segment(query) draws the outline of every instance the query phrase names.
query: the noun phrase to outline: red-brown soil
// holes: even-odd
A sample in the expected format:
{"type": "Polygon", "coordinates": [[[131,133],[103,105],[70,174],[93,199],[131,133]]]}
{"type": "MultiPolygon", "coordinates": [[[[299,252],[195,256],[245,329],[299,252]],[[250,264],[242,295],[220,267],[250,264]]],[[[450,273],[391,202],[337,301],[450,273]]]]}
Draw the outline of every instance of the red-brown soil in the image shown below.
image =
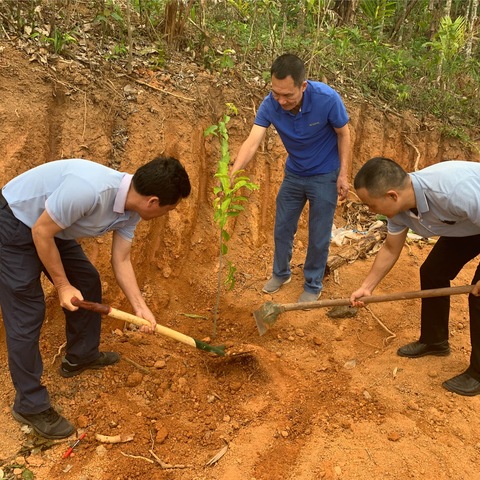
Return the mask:
{"type": "MultiPolygon", "coordinates": [[[[235,289],[222,292],[216,338],[212,337],[218,266],[218,230],[213,222],[212,193],[219,152],[217,139],[202,134],[224,114],[226,101],[236,104],[240,113],[228,124],[232,156],[247,134],[265,87],[230,75],[212,75],[194,65],[171,61],[163,70],[149,75],[138,70],[129,77],[122,70],[94,70],[77,61],[49,58],[46,64],[7,43],[0,46],[0,184],[27,169],[54,159],[83,157],[130,172],[159,153],[176,156],[185,164],[193,185],[192,196],[168,216],[139,226],[132,254],[140,286],[159,323],[196,338],[228,346],[225,358],[206,353],[162,336],[142,334],[107,316],[103,322],[102,349],[118,351],[122,356],[120,363],[103,371],[89,371],[67,380],[57,374],[64,337],[64,319],[54,291],[46,282],[47,315],[41,340],[46,383],[55,406],[82,430],[88,425],[87,435],[67,460],[61,457],[72,440],[24,455],[20,451],[35,438],[13,419],[10,412],[14,392],[8,372],[4,332],[1,324],[0,458],[6,471],[17,462],[19,479],[25,463],[38,480],[98,480],[157,479],[194,480],[441,479],[470,480],[477,478],[480,459],[479,420],[480,397],[465,398],[446,392],[440,383],[467,368],[470,349],[466,296],[452,297],[451,330],[452,354],[447,358],[430,357],[414,360],[397,357],[396,348],[419,337],[419,300],[373,304],[355,317],[334,320],[326,315],[328,309],[282,313],[266,335],[259,337],[252,313],[267,301],[295,303],[303,287],[302,265],[306,243],[306,215],[302,216],[295,245],[293,281],[272,297],[260,291],[271,270],[275,195],[281,181],[285,153],[273,130],[247,173],[262,187],[251,194],[245,211],[230,227],[229,258],[237,268],[235,289]],[[128,443],[105,444],[96,440],[96,434],[133,436],[128,443]],[[212,467],[205,464],[225,446],[228,450],[212,467]],[[396,336],[384,342],[391,335],[380,325],[379,320],[396,336]],[[172,468],[162,468],[156,457],[172,468]]],[[[394,158],[411,170],[448,158],[480,161],[478,155],[443,137],[434,120],[378,109],[333,84],[342,93],[352,118],[353,154],[352,176],[369,157],[380,154],[394,158]]],[[[426,242],[407,244],[398,263],[375,293],[380,294],[419,289],[418,268],[431,247],[426,242]]],[[[105,302],[120,310],[131,311],[113,278],[109,263],[110,236],[81,242],[102,275],[105,302]]],[[[349,263],[326,277],[322,298],[345,298],[358,287],[374,260],[372,256],[349,263]]],[[[469,283],[476,265],[474,261],[456,278],[454,285],[469,283]]],[[[335,224],[345,226],[340,205],[335,224]]]]}

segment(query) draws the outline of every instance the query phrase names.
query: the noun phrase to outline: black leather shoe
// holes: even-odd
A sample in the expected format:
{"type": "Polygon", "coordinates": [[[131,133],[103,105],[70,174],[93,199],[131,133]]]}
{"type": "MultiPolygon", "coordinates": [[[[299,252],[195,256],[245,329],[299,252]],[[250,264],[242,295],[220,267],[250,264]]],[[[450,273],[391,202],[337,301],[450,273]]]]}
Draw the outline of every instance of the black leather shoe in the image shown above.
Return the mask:
{"type": "Polygon", "coordinates": [[[417,358],[422,357],[427,355],[440,356],[446,356],[450,354],[450,349],[449,345],[448,340],[439,343],[429,344],[421,343],[417,341],[408,344],[401,347],[397,350],[397,355],[404,357],[417,358]]]}
{"type": "Polygon", "coordinates": [[[480,382],[472,377],[467,373],[463,373],[443,382],[442,386],[449,391],[465,396],[475,396],[480,394],[480,382]]]}
{"type": "Polygon", "coordinates": [[[99,369],[117,363],[120,359],[120,355],[115,352],[100,352],[100,356],[95,360],[89,363],[85,364],[72,364],[64,357],[61,365],[59,369],[59,373],[64,377],[68,378],[79,374],[88,369],[99,369]]]}
{"type": "Polygon", "coordinates": [[[19,422],[30,425],[39,435],[49,439],[60,439],[68,437],[74,433],[75,429],[71,423],[58,413],[51,407],[46,410],[37,414],[26,414],[17,412],[12,410],[13,417],[19,422]]]}

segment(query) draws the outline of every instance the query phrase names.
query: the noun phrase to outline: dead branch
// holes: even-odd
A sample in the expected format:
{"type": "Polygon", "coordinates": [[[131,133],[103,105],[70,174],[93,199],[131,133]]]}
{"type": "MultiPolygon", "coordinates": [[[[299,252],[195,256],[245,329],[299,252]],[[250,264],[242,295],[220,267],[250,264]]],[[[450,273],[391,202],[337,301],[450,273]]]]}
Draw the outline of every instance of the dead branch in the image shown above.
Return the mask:
{"type": "Polygon", "coordinates": [[[157,91],[179,98],[183,100],[190,101],[195,101],[195,99],[187,97],[182,96],[151,85],[147,83],[128,76],[127,77],[139,84],[150,88],[157,91]]]}
{"type": "Polygon", "coordinates": [[[421,156],[419,150],[413,143],[411,139],[408,138],[410,137],[405,136],[405,140],[407,144],[411,146],[415,151],[417,155],[416,158],[414,165],[414,171],[418,171],[418,167],[419,161],[421,156]]]}
{"type": "Polygon", "coordinates": [[[328,257],[327,266],[328,271],[331,272],[337,269],[343,265],[354,261],[361,257],[363,257],[379,243],[383,241],[386,238],[387,230],[385,225],[366,234],[365,238],[361,240],[356,244],[348,245],[335,254],[328,257]]]}

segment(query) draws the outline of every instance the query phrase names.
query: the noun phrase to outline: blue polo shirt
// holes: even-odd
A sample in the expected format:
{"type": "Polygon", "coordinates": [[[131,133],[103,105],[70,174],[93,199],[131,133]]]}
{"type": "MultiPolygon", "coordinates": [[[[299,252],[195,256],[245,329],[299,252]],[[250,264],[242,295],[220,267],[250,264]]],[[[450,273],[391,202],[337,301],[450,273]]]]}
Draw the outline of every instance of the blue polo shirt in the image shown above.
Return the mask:
{"type": "Polygon", "coordinates": [[[63,229],[55,235],[64,240],[99,236],[109,231],[115,230],[125,239],[129,241],[133,239],[135,228],[141,217],[135,212],[125,210],[126,197],[131,184],[132,175],[120,172],[94,162],[82,159],[69,159],[53,161],[34,168],[16,177],[5,185],[2,191],[15,217],[31,228],[43,212],[46,210],[55,223],[63,229]]]}
{"type": "Polygon", "coordinates": [[[459,161],[445,161],[410,174],[416,200],[418,217],[409,211],[399,213],[388,220],[388,231],[392,234],[399,234],[407,228],[426,238],[433,236],[462,237],[480,234],[480,164],[475,162],[459,161]]]}
{"type": "Polygon", "coordinates": [[[340,164],[336,132],[333,128],[340,128],[346,125],[349,119],[346,109],[338,93],[326,84],[313,81],[307,81],[307,86],[303,94],[302,106],[299,112],[295,115],[288,111],[284,110],[274,98],[271,92],[265,97],[258,110],[254,123],[259,126],[267,128],[273,124],[277,131],[287,151],[286,170],[292,173],[302,176],[309,176],[329,173],[339,168],[340,164]]]}

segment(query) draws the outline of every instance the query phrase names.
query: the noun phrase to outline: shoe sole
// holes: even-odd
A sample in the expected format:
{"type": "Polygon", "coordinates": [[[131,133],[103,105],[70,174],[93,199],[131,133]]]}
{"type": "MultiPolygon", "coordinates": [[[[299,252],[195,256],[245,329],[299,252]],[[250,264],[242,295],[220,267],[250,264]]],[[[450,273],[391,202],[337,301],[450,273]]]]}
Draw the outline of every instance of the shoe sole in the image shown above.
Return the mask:
{"type": "Polygon", "coordinates": [[[74,427],[72,431],[70,434],[66,435],[49,435],[43,432],[37,428],[34,424],[17,412],[12,409],[12,415],[14,419],[21,423],[25,424],[29,426],[39,435],[45,438],[50,439],[60,439],[67,438],[72,435],[75,431],[74,427]]]}
{"type": "Polygon", "coordinates": [[[451,351],[449,350],[447,351],[431,352],[427,352],[422,354],[412,355],[402,353],[398,351],[397,350],[397,355],[402,357],[409,358],[420,358],[426,356],[446,356],[450,355],[451,351]]]}
{"type": "Polygon", "coordinates": [[[291,277],[284,282],[275,290],[273,290],[269,291],[264,288],[263,287],[262,292],[269,294],[272,294],[278,292],[282,286],[287,284],[291,282],[291,277]]]}

